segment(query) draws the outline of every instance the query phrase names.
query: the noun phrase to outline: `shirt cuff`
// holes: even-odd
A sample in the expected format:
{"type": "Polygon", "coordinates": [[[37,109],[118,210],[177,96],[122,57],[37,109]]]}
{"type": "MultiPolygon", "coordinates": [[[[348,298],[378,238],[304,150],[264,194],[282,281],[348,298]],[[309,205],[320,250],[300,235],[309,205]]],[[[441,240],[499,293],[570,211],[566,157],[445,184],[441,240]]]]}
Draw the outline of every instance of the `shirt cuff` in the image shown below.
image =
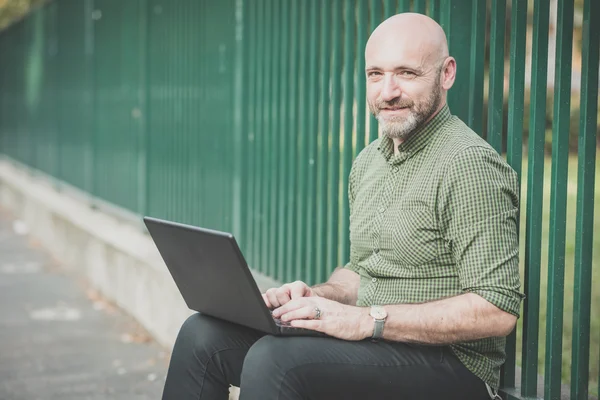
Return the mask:
{"type": "Polygon", "coordinates": [[[502,310],[519,318],[520,316],[520,305],[521,301],[525,296],[519,292],[508,290],[497,290],[481,289],[479,290],[472,290],[468,292],[478,295],[497,307],[502,310]]]}

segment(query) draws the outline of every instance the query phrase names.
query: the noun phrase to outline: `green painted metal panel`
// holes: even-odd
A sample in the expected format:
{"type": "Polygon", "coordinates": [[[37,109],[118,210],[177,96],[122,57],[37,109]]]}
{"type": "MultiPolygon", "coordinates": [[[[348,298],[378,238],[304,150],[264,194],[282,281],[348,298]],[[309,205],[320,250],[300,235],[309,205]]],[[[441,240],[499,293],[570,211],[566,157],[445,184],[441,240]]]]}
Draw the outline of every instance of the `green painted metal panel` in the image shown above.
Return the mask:
{"type": "Polygon", "coordinates": [[[547,72],[548,54],[549,5],[546,0],[534,0],[534,17],[532,51],[537,56],[532,59],[530,126],[528,144],[528,168],[526,218],[525,257],[525,267],[524,290],[526,297],[523,310],[524,328],[523,332],[522,395],[535,397],[537,393],[539,317],[540,301],[541,255],[543,195],[543,187],[538,182],[543,182],[544,170],[544,146],[547,72]]]}
{"type": "Polygon", "coordinates": [[[57,122],[60,128],[60,143],[59,176],[65,181],[84,190],[91,190],[91,154],[93,109],[92,96],[93,90],[92,85],[93,39],[92,34],[89,30],[92,22],[91,1],[68,1],[58,4],[57,12],[58,60],[57,81],[62,83],[57,88],[58,93],[57,122]]]}
{"type": "Polygon", "coordinates": [[[137,211],[138,201],[138,143],[142,117],[138,95],[140,86],[139,75],[139,66],[142,61],[139,49],[139,11],[137,2],[129,2],[124,5],[115,0],[95,0],[93,9],[94,29],[94,120],[93,141],[95,150],[93,164],[94,194],[112,203],[128,209],[137,211]]]}
{"type": "Polygon", "coordinates": [[[573,330],[571,384],[571,399],[588,399],[591,324],[590,320],[592,296],[592,275],[594,220],[594,195],[598,107],[600,27],[595,21],[600,20],[600,2],[587,0],[584,5],[583,17],[581,86],[578,149],[577,199],[576,224],[575,267],[573,315],[573,330]]]}

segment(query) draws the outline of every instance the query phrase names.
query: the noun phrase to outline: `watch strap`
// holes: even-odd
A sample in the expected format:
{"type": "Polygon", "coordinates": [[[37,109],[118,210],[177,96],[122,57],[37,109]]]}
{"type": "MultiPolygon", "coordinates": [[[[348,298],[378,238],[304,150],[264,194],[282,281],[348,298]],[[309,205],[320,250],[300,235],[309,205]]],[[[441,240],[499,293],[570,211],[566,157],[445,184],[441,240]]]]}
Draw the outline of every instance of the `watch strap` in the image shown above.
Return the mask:
{"type": "Polygon", "coordinates": [[[372,339],[377,340],[381,339],[383,335],[383,331],[385,319],[374,319],[374,330],[373,334],[372,339]]]}

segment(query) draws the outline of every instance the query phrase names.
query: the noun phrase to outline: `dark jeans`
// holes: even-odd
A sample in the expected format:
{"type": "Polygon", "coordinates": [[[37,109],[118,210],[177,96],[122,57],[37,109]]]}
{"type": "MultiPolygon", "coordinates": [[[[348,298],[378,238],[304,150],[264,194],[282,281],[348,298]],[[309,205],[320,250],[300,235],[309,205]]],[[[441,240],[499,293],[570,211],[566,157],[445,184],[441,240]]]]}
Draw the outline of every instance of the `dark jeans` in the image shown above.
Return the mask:
{"type": "Polygon", "coordinates": [[[306,337],[277,337],[196,313],[184,323],[175,344],[163,394],[163,400],[197,400],[201,399],[228,400],[228,385],[241,386],[240,400],[299,399],[358,399],[431,400],[444,399],[471,400],[490,399],[483,382],[464,367],[448,347],[421,346],[380,341],[375,343],[369,340],[351,342],[328,338],[306,337]]]}

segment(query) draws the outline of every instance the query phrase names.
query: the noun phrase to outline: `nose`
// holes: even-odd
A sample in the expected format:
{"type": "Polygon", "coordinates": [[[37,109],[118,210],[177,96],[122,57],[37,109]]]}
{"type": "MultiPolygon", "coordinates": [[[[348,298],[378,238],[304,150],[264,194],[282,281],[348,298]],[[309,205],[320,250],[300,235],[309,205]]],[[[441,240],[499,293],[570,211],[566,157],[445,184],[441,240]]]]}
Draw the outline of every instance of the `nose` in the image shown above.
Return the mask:
{"type": "Polygon", "coordinates": [[[388,102],[400,97],[402,93],[400,86],[395,78],[394,74],[386,74],[383,81],[383,86],[381,92],[381,100],[387,102],[388,102]]]}

